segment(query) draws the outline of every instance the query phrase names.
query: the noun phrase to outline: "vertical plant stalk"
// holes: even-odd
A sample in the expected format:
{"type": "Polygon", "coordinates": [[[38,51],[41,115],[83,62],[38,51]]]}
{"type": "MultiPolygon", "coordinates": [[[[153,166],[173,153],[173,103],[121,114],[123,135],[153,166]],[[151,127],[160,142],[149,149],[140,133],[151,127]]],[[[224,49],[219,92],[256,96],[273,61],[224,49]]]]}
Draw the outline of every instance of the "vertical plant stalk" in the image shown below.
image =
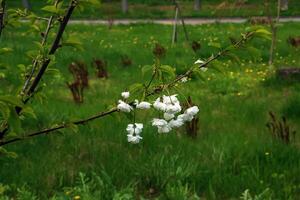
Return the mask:
{"type": "Polygon", "coordinates": [[[177,41],[177,29],[178,15],[178,8],[175,4],[175,15],[173,29],[172,40],[172,44],[176,43],[177,41]]]}
{"type": "Polygon", "coordinates": [[[5,10],[6,5],[6,1],[4,0],[2,0],[0,6],[0,37],[1,35],[5,25],[4,24],[5,10]]]}
{"type": "Polygon", "coordinates": [[[177,42],[178,31],[177,30],[177,25],[178,17],[180,17],[181,24],[182,24],[185,36],[186,41],[189,41],[188,32],[187,32],[184,20],[182,16],[180,7],[177,1],[175,0],[173,2],[175,6],[175,14],[174,25],[173,32],[172,43],[173,45],[176,41],[177,42]]]}
{"type": "MultiPolygon", "coordinates": [[[[281,1],[282,0],[278,0],[277,3],[277,14],[275,20],[275,22],[272,16],[270,11],[270,23],[272,35],[272,38],[270,50],[269,65],[271,65],[273,64],[274,56],[274,52],[276,47],[277,31],[277,26],[279,22],[280,17],[281,1]]],[[[271,4],[267,5],[270,6],[270,5],[271,4]]]]}

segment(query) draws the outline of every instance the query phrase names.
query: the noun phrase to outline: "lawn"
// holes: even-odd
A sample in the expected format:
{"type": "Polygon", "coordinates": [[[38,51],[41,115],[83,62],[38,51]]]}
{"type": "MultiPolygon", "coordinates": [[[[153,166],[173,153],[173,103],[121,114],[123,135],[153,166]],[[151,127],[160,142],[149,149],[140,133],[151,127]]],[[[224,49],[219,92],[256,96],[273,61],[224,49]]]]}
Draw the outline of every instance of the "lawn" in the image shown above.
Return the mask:
{"type": "MultiPolygon", "coordinates": [[[[0,199],[7,199],[2,194],[12,198],[31,199],[36,196],[43,200],[48,198],[59,199],[144,199],[205,199],[238,199],[248,188],[252,195],[261,194],[274,199],[300,199],[300,153],[299,149],[300,111],[300,82],[278,80],[275,75],[275,69],[293,66],[300,67],[299,49],[295,49],[287,43],[288,36],[300,35],[300,23],[284,23],[279,29],[275,63],[273,67],[267,65],[270,41],[258,38],[251,41],[251,46],[258,48],[258,52],[252,49],[252,57],[247,49],[238,53],[239,63],[230,57],[220,58],[219,70],[209,69],[200,77],[194,76],[177,90],[171,90],[170,93],[177,93],[183,102],[187,96],[192,96],[193,103],[200,107],[198,136],[194,138],[188,137],[184,128],[165,134],[158,134],[156,129],[152,127],[150,121],[156,114],[137,112],[137,120],[144,123],[143,140],[138,146],[126,142],[126,127],[130,120],[123,114],[117,113],[79,127],[78,133],[70,129],[50,135],[45,135],[6,146],[7,151],[17,152],[18,158],[0,157],[0,183],[0,199]],[[299,131],[294,142],[287,144],[272,138],[266,127],[269,111],[273,111],[279,116],[284,115],[293,129],[299,131]]],[[[44,96],[38,95],[30,102],[38,119],[27,119],[22,121],[25,131],[39,130],[60,122],[85,117],[105,110],[116,103],[120,97],[120,93],[136,82],[146,82],[150,77],[141,73],[142,66],[154,63],[152,51],[157,42],[166,48],[166,55],[160,63],[174,66],[178,75],[187,69],[199,58],[204,59],[219,51],[211,44],[220,43],[222,47],[230,44],[229,37],[238,38],[250,24],[216,24],[187,27],[191,40],[201,43],[201,48],[196,54],[185,40],[181,29],[178,44],[171,45],[172,26],[150,24],[138,24],[128,26],[114,26],[109,30],[107,26],[77,25],[70,25],[67,30],[67,34],[80,39],[85,50],[77,50],[68,46],[57,52],[55,68],[62,73],[53,75],[50,70],[45,76],[43,90],[44,96]],[[85,62],[89,67],[90,86],[84,93],[84,103],[79,105],[73,102],[71,94],[65,83],[73,79],[68,70],[69,64],[75,60],[85,62]],[[92,59],[101,59],[107,61],[108,79],[96,79],[95,71],[90,65],[92,59]],[[122,66],[121,57],[128,57],[132,62],[132,66],[122,66]]],[[[0,78],[0,94],[12,94],[17,92],[10,85],[22,84],[21,70],[20,63],[30,64],[30,60],[23,52],[36,48],[34,41],[39,39],[36,32],[25,32],[26,26],[16,29],[6,28],[1,40],[1,45],[15,49],[14,54],[2,57],[0,61],[18,69],[18,73],[8,74],[6,78],[0,78]]]]}
{"type": "MultiPolygon", "coordinates": [[[[74,16],[75,18],[84,19],[110,19],[131,18],[135,19],[148,18],[154,19],[169,18],[174,18],[174,6],[171,1],[164,1],[156,0],[152,1],[138,0],[129,1],[129,11],[126,15],[122,13],[120,1],[102,1],[101,6],[87,9],[81,12],[77,12],[74,16]]],[[[210,18],[219,17],[241,17],[262,16],[267,15],[265,10],[267,10],[261,0],[250,0],[243,4],[236,3],[236,1],[210,0],[202,0],[202,6],[199,11],[195,11],[193,6],[193,1],[189,0],[184,1],[179,1],[183,16],[189,18],[206,17],[210,18]]],[[[300,4],[298,0],[289,0],[289,9],[286,11],[282,11],[281,16],[300,16],[300,4]]],[[[32,2],[32,11],[42,15],[40,8],[46,5],[46,1],[40,1],[38,2],[32,2]]],[[[9,8],[23,8],[20,0],[9,0],[7,3],[9,8]]],[[[277,0],[271,0],[271,10],[275,15],[276,11],[276,4],[277,0]]]]}

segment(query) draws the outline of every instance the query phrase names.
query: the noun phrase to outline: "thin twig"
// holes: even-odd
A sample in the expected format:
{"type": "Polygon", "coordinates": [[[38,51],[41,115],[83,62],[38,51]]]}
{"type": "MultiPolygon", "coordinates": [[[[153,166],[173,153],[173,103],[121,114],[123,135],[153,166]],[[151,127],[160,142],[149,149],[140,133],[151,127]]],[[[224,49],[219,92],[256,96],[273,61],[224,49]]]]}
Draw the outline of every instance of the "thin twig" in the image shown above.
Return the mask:
{"type": "MultiPolygon", "coordinates": [[[[4,141],[0,141],[0,146],[2,146],[19,141],[46,134],[55,133],[54,131],[66,128],[68,127],[68,124],[64,123],[60,123],[62,124],[56,126],[52,128],[45,129],[35,132],[28,134],[22,134],[26,136],[22,137],[19,137],[12,139],[4,141]]],[[[193,72],[195,68],[193,66],[192,68],[182,75],[178,77],[169,83],[165,85],[159,85],[154,88],[152,92],[146,94],[146,98],[153,95],[159,93],[165,89],[173,87],[175,84],[179,82],[182,78],[187,77],[193,72]]],[[[97,114],[87,118],[80,120],[72,122],[69,124],[81,125],[93,120],[107,116],[118,111],[119,110],[115,107],[107,111],[101,112],[97,114]]],[[[209,59],[204,63],[199,66],[199,68],[206,67],[212,62],[225,54],[231,50],[227,48],[218,53],[218,54],[214,56],[209,59]]],[[[253,36],[253,32],[249,32],[244,36],[238,42],[233,45],[235,49],[239,48],[241,46],[253,36]]],[[[132,104],[133,102],[129,103],[132,104]]]]}

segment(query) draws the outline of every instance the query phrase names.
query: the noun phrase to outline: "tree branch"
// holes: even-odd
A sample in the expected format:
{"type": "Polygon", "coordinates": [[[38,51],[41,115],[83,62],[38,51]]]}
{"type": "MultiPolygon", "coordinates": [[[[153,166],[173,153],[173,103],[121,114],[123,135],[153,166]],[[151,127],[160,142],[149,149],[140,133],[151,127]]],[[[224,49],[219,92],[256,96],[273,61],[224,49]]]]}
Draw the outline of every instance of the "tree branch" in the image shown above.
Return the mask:
{"type": "Polygon", "coordinates": [[[4,19],[5,13],[6,1],[4,0],[2,0],[0,7],[0,37],[4,28],[4,19]]]}
{"type": "MultiPolygon", "coordinates": [[[[34,137],[45,134],[55,133],[54,131],[60,130],[68,127],[68,124],[62,123],[61,124],[56,126],[52,128],[44,129],[40,131],[35,132],[28,134],[23,134],[27,136],[22,137],[18,137],[10,140],[4,141],[0,141],[0,146],[2,146],[19,141],[20,141],[34,137]]],[[[185,77],[187,77],[193,73],[194,67],[191,67],[187,72],[180,76],[179,76],[169,83],[165,85],[159,85],[153,88],[152,92],[151,92],[146,95],[148,97],[161,92],[164,90],[162,89],[170,88],[180,81],[185,77]]],[[[107,116],[118,111],[119,110],[115,107],[107,111],[101,112],[97,114],[84,119],[72,122],[71,124],[80,125],[81,125],[93,120],[107,116]]],[[[232,49],[229,48],[225,48],[224,50],[220,51],[217,55],[212,57],[198,67],[201,68],[206,67],[212,62],[220,57],[224,55],[232,49]]],[[[234,49],[236,49],[240,47],[246,42],[253,36],[254,32],[250,32],[246,34],[239,41],[233,45],[234,49]]],[[[129,103],[133,105],[133,102],[129,103]]]]}
{"type": "MultiPolygon", "coordinates": [[[[76,0],[72,0],[67,10],[66,14],[63,19],[61,23],[55,39],[48,54],[51,55],[53,55],[59,47],[60,45],[60,41],[67,25],[74,10],[77,4],[76,0]]],[[[48,58],[44,60],[38,73],[32,83],[32,84],[27,92],[26,91],[27,99],[24,101],[27,102],[34,92],[39,83],[47,68],[51,60],[49,59],[51,58],[48,58]]]]}
{"type": "MultiPolygon", "coordinates": [[[[71,0],[69,6],[63,19],[61,23],[55,39],[49,52],[48,55],[53,55],[58,48],[59,48],[60,42],[61,39],[64,31],[77,4],[77,0],[71,0]]],[[[34,92],[39,83],[47,68],[50,62],[50,58],[46,58],[42,63],[41,67],[37,75],[34,79],[28,91],[23,91],[26,96],[26,98],[22,100],[24,101],[22,102],[27,103],[33,95],[34,92]]],[[[7,122],[4,130],[0,130],[0,138],[1,140],[9,129],[7,122]]],[[[22,107],[16,107],[16,111],[18,115],[22,110],[22,107]]]]}
{"type": "MultiPolygon", "coordinates": [[[[28,87],[33,76],[35,71],[36,71],[36,68],[38,64],[38,58],[35,58],[33,62],[33,64],[31,72],[29,76],[26,80],[23,87],[22,92],[23,93],[25,92],[28,87]]],[[[54,18],[53,14],[47,21],[48,21],[48,23],[45,31],[43,35],[42,44],[41,42],[42,46],[45,46],[46,43],[48,38],[49,33],[51,29],[54,18]]],[[[57,6],[57,5],[59,1],[60,0],[56,0],[55,4],[53,5],[57,6]]]]}

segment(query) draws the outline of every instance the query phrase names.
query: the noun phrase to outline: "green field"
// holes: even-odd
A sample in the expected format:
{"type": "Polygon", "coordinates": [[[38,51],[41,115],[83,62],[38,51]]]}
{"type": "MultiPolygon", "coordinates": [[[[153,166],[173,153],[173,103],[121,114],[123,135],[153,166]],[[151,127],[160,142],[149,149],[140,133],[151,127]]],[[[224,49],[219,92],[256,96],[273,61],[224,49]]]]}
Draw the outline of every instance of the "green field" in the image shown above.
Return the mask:
{"type": "MultiPolygon", "coordinates": [[[[100,119],[79,127],[79,131],[75,132],[69,129],[49,135],[45,135],[6,146],[7,151],[17,152],[18,158],[9,158],[0,154],[0,199],[34,199],[34,195],[40,199],[79,199],[135,199],[238,199],[245,190],[249,189],[252,196],[263,193],[261,199],[300,199],[300,153],[299,149],[300,111],[300,82],[283,81],[276,78],[275,70],[279,68],[300,66],[299,50],[287,44],[288,36],[300,36],[300,23],[287,23],[279,28],[277,49],[274,68],[267,65],[270,41],[256,38],[250,44],[260,50],[251,56],[246,48],[238,53],[240,62],[228,57],[220,59],[220,71],[208,69],[201,79],[195,76],[178,90],[171,90],[170,93],[177,93],[182,101],[191,94],[194,103],[200,107],[198,138],[191,138],[187,136],[184,128],[161,135],[151,125],[150,120],[156,113],[137,112],[137,120],[144,123],[143,140],[138,146],[126,143],[126,127],[130,120],[120,113],[100,119]],[[272,138],[265,125],[269,121],[268,111],[286,116],[292,128],[298,131],[295,141],[288,145],[272,138]]],[[[70,25],[67,30],[67,34],[80,39],[85,47],[80,51],[67,46],[57,52],[55,68],[61,72],[61,77],[48,72],[43,80],[45,97],[36,96],[30,102],[38,119],[26,119],[21,122],[27,132],[44,128],[63,121],[67,122],[73,119],[79,119],[105,110],[116,103],[122,91],[135,82],[148,82],[148,75],[142,76],[141,67],[155,62],[152,50],[156,42],[166,47],[167,53],[160,63],[174,66],[178,75],[187,69],[199,58],[204,59],[219,51],[209,43],[220,43],[222,47],[230,44],[229,37],[239,38],[240,34],[244,32],[248,24],[218,24],[195,26],[186,26],[192,40],[201,43],[201,48],[196,54],[185,40],[181,29],[178,44],[171,45],[172,27],[152,24],[139,24],[127,26],[115,26],[109,29],[105,26],[70,25]],[[67,65],[76,60],[85,62],[89,67],[90,86],[85,92],[85,102],[80,105],[74,103],[70,92],[66,85],[66,81],[72,81],[67,65]],[[107,60],[109,79],[96,79],[95,71],[90,65],[93,58],[107,60]],[[132,66],[123,67],[121,63],[121,56],[126,56],[132,60],[132,66]]],[[[9,47],[14,49],[14,53],[1,57],[1,62],[5,63],[16,70],[0,80],[0,94],[16,94],[16,89],[11,85],[23,85],[19,64],[32,62],[24,53],[28,50],[37,48],[33,42],[39,40],[38,33],[28,32],[25,27],[16,29],[6,28],[1,39],[1,47],[9,47]]]]}
{"type": "MultiPolygon", "coordinates": [[[[137,19],[146,18],[158,19],[165,18],[174,18],[174,7],[171,0],[167,0],[163,1],[159,0],[139,0],[129,1],[129,11],[127,14],[123,14],[121,8],[121,4],[119,0],[115,0],[111,1],[102,1],[101,6],[85,10],[74,15],[75,18],[92,19],[106,19],[133,18],[137,19]]],[[[182,15],[187,18],[208,17],[239,17],[262,16],[267,15],[266,11],[267,11],[262,0],[247,0],[244,4],[240,4],[233,0],[201,0],[202,6],[199,11],[194,11],[194,5],[192,0],[185,0],[181,1],[178,1],[182,9],[182,15]]],[[[286,11],[282,11],[281,16],[300,16],[300,2],[297,0],[289,0],[289,9],[286,11]]],[[[42,15],[40,8],[46,5],[46,1],[31,1],[32,11],[42,15]]],[[[23,8],[22,4],[20,0],[9,0],[7,3],[9,8],[23,8]]],[[[275,15],[276,11],[276,4],[277,0],[271,0],[271,7],[270,9],[275,15]]]]}

